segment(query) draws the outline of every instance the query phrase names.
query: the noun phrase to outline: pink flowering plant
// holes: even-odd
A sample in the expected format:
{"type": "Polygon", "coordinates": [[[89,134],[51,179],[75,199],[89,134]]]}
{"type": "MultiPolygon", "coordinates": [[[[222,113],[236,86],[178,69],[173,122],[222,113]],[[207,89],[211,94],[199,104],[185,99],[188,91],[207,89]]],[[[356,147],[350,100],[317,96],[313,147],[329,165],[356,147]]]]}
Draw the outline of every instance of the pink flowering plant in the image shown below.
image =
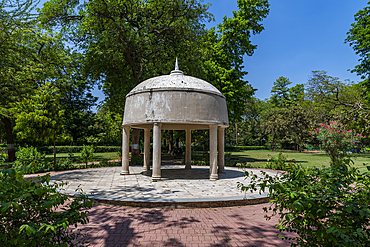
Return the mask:
{"type": "Polygon", "coordinates": [[[326,153],[328,154],[331,159],[332,163],[334,163],[340,160],[345,157],[349,157],[351,155],[350,150],[360,149],[361,144],[361,140],[368,137],[359,134],[352,130],[347,130],[344,125],[341,125],[333,121],[328,124],[322,124],[308,134],[313,135],[319,139],[323,144],[325,148],[326,153]]]}

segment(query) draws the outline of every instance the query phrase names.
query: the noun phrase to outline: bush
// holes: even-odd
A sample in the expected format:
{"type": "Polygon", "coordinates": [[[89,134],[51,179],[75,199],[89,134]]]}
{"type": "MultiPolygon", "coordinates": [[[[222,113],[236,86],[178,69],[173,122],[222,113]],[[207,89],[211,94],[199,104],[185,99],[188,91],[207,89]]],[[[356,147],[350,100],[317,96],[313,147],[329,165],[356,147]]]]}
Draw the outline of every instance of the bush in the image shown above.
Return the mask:
{"type": "MultiPolygon", "coordinates": [[[[81,234],[78,232],[72,232],[68,227],[79,223],[84,224],[88,222],[87,213],[87,209],[92,207],[92,201],[82,194],[76,195],[75,199],[71,200],[68,196],[60,194],[60,190],[63,184],[58,184],[50,183],[50,179],[49,175],[38,177],[38,181],[31,179],[24,179],[23,174],[28,170],[33,170],[34,168],[23,165],[25,169],[18,171],[14,169],[2,170],[0,173],[0,223],[0,240],[2,246],[73,246],[77,244],[76,240],[81,234]]],[[[31,162],[29,166],[35,165],[31,162]]]]}
{"type": "Polygon", "coordinates": [[[317,137],[322,142],[325,147],[325,151],[330,157],[332,162],[334,163],[342,159],[351,155],[349,150],[354,149],[361,149],[360,140],[368,137],[360,135],[362,134],[358,134],[353,130],[346,130],[343,125],[341,125],[333,121],[328,124],[322,124],[311,132],[309,134],[317,137]]]}
{"type": "Polygon", "coordinates": [[[4,164],[7,160],[8,159],[8,155],[6,154],[4,154],[0,153],[0,165],[4,164]]]}
{"type": "Polygon", "coordinates": [[[248,150],[266,150],[269,148],[266,146],[225,146],[226,151],[231,151],[248,150]]]}
{"type": "Polygon", "coordinates": [[[86,168],[88,168],[88,162],[92,160],[94,156],[94,149],[92,145],[90,146],[86,146],[84,145],[81,151],[81,157],[82,163],[83,161],[86,165],[86,168]]]}
{"type": "MultiPolygon", "coordinates": [[[[350,166],[352,162],[348,157],[339,161],[332,163],[330,167],[318,169],[309,169],[297,164],[290,164],[286,165],[286,172],[280,176],[270,176],[266,172],[262,172],[262,178],[255,174],[246,172],[246,176],[252,179],[250,185],[237,184],[242,191],[263,191],[268,190],[272,206],[265,208],[265,213],[272,209],[272,215],[279,215],[280,217],[278,226],[281,231],[293,232],[297,233],[298,237],[292,239],[296,241],[290,245],[295,246],[368,246],[370,235],[370,173],[360,173],[358,169],[350,166]]],[[[270,219],[271,215],[266,218],[270,219]]]]}
{"type": "Polygon", "coordinates": [[[46,155],[39,153],[35,147],[30,147],[26,146],[28,147],[19,148],[19,149],[16,153],[16,160],[14,163],[13,168],[19,172],[23,170],[27,173],[33,173],[42,172],[47,170],[47,168],[45,160],[45,156],[46,155]]]}
{"type": "MultiPolygon", "coordinates": [[[[84,146],[56,146],[57,153],[79,153],[82,151],[83,147],[84,146]]],[[[115,152],[119,152],[122,147],[120,146],[95,146],[94,149],[96,153],[115,152]]],[[[42,146],[38,147],[38,149],[40,152],[49,153],[53,153],[54,147],[52,146],[42,146]]]]}
{"type": "Polygon", "coordinates": [[[139,154],[140,155],[135,155],[131,156],[130,165],[134,166],[135,165],[143,165],[143,156],[139,154]]]}
{"type": "Polygon", "coordinates": [[[281,152],[280,152],[278,156],[278,158],[271,157],[270,161],[266,162],[265,164],[265,168],[268,169],[279,170],[284,171],[292,166],[294,166],[296,162],[293,158],[293,160],[288,160],[286,155],[285,157],[281,152]]]}

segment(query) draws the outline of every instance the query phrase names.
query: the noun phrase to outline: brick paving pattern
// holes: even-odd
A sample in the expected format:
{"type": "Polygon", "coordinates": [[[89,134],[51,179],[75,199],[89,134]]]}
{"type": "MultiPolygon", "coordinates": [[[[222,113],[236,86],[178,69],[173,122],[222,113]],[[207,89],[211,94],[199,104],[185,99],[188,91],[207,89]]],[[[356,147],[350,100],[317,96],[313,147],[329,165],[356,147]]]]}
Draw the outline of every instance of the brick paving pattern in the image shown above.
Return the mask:
{"type": "MultiPolygon", "coordinates": [[[[161,209],[125,208],[114,206],[95,205],[90,211],[89,216],[90,222],[86,225],[78,227],[87,233],[88,246],[180,246],[178,247],[188,246],[289,246],[289,242],[278,238],[279,231],[274,227],[278,221],[276,217],[268,221],[264,217],[263,207],[269,206],[267,204],[261,204],[257,205],[252,205],[236,207],[188,209],[161,209]]],[[[292,234],[288,235],[284,233],[285,236],[293,236],[292,234]]]]}

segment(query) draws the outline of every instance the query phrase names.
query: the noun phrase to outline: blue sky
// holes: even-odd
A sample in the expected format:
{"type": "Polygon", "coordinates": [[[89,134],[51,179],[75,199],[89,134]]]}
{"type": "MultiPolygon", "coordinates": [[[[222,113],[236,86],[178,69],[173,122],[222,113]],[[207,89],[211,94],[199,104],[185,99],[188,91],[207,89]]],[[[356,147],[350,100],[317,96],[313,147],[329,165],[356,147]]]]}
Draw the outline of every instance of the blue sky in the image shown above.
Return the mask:
{"type": "MultiPolygon", "coordinates": [[[[259,46],[252,57],[246,56],[244,62],[245,69],[248,73],[245,79],[257,90],[256,97],[262,99],[269,97],[273,82],[280,76],[288,77],[294,84],[307,82],[312,70],[326,70],[330,76],[338,77],[342,80],[349,79],[355,82],[361,81],[360,77],[348,71],[358,64],[358,57],[350,46],[343,43],[354,20],[354,14],[366,6],[368,1],[362,0],[270,0],[270,12],[268,16],[263,22],[265,29],[262,33],[253,37],[251,41],[259,46]]],[[[231,16],[233,10],[237,9],[237,0],[211,0],[212,5],[210,10],[214,15],[217,23],[222,21],[223,15],[231,16]]]]}

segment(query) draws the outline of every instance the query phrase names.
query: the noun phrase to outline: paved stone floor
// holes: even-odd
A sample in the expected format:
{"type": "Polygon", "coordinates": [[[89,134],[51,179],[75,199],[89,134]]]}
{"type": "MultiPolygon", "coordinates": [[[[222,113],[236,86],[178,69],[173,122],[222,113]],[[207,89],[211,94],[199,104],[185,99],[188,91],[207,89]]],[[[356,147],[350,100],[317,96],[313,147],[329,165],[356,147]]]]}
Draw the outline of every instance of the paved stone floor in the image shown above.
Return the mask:
{"type": "MultiPolygon", "coordinates": [[[[240,169],[233,167],[226,167],[225,172],[220,174],[218,181],[209,181],[209,167],[203,166],[193,166],[191,170],[185,170],[183,165],[173,164],[166,164],[162,166],[162,180],[154,183],[151,178],[151,171],[146,172],[142,172],[142,167],[138,166],[130,166],[130,175],[120,175],[121,167],[114,167],[80,170],[62,173],[51,177],[52,181],[58,182],[63,181],[68,183],[64,188],[64,193],[73,195],[77,187],[80,187],[86,194],[95,199],[121,201],[160,202],[185,202],[218,201],[256,199],[267,196],[264,194],[260,196],[258,192],[252,193],[242,193],[237,187],[238,182],[243,183],[250,182],[243,177],[245,170],[260,174],[257,169],[240,169]]],[[[275,172],[268,172],[272,176],[275,172]]]]}
{"type": "MultiPolygon", "coordinates": [[[[212,208],[171,209],[155,208],[133,208],[108,205],[94,205],[89,214],[89,223],[78,227],[86,234],[88,242],[87,246],[209,246],[289,246],[289,242],[278,237],[279,232],[275,227],[279,219],[275,216],[268,222],[264,217],[263,207],[269,207],[268,203],[263,204],[212,208]]],[[[162,167],[162,181],[151,182],[151,173],[142,173],[142,167],[136,166],[130,167],[130,175],[126,176],[119,175],[121,167],[114,167],[69,171],[51,174],[53,181],[63,181],[68,182],[65,193],[73,194],[75,189],[79,186],[87,193],[98,199],[113,200],[123,200],[154,202],[162,201],[175,202],[226,200],[261,198],[260,194],[243,194],[237,188],[237,182],[247,183],[243,176],[244,171],[236,168],[226,167],[226,172],[220,175],[218,181],[209,181],[209,167],[201,166],[195,166],[189,171],[184,170],[182,166],[175,163],[165,163],[162,167]]],[[[257,169],[252,172],[259,173],[257,169]]],[[[290,234],[284,236],[295,236],[290,234]]]]}
{"type": "MultiPolygon", "coordinates": [[[[90,210],[89,217],[89,223],[78,228],[87,234],[88,246],[113,246],[160,246],[189,247],[197,246],[201,247],[206,246],[277,246],[281,247],[290,245],[287,240],[283,240],[278,237],[279,232],[275,227],[278,221],[275,216],[268,222],[264,217],[263,207],[269,206],[269,204],[264,204],[233,207],[213,208],[187,209],[151,209],[125,208],[114,206],[105,206],[99,205],[95,206],[90,210]]],[[[291,234],[283,234],[289,237],[295,236],[291,234]]]]}

